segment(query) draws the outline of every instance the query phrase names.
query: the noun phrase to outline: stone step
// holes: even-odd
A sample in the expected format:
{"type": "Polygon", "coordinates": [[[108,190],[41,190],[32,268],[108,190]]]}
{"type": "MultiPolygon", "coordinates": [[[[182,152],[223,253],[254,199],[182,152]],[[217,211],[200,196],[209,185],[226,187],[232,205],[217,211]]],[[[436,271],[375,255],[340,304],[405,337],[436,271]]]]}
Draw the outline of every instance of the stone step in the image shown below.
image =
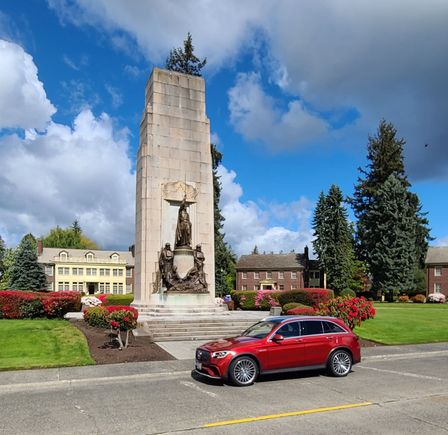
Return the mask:
{"type": "Polygon", "coordinates": [[[153,334],[165,334],[182,333],[186,332],[191,333],[197,333],[217,332],[228,333],[232,334],[236,332],[239,333],[243,332],[245,329],[238,326],[234,327],[215,327],[201,328],[191,327],[185,328],[187,327],[169,328],[147,328],[148,331],[153,334]]]}
{"type": "MultiPolygon", "coordinates": [[[[168,336],[164,337],[160,337],[154,340],[154,341],[158,342],[177,341],[212,341],[217,340],[222,338],[226,338],[224,336],[217,334],[219,335],[205,335],[187,336],[180,338],[176,336],[170,337],[168,336]]],[[[194,358],[194,356],[191,357],[194,358]]]]}
{"type": "Polygon", "coordinates": [[[191,322],[176,322],[164,323],[146,322],[145,325],[148,329],[165,329],[188,328],[202,328],[206,329],[213,328],[231,328],[251,326],[254,322],[215,322],[205,322],[201,323],[191,322]]]}

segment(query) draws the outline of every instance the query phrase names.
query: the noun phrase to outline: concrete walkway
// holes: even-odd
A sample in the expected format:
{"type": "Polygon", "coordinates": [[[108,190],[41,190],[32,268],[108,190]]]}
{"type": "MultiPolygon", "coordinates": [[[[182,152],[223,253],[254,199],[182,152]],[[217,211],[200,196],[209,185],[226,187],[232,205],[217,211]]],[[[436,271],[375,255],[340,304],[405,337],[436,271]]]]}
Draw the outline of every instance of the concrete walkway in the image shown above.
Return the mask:
{"type": "MultiPolygon", "coordinates": [[[[192,371],[194,364],[194,352],[189,359],[184,359],[171,361],[149,362],[130,363],[75,367],[10,371],[0,372],[0,391],[8,390],[8,386],[17,389],[22,384],[25,388],[31,384],[40,385],[44,384],[49,386],[64,383],[87,383],[92,380],[100,379],[105,382],[112,381],[122,378],[133,379],[180,375],[187,375],[192,371]]],[[[425,357],[448,355],[448,343],[399,346],[381,346],[362,349],[363,362],[385,359],[406,359],[410,357],[420,356],[425,357]]],[[[183,348],[186,353],[192,342],[172,342],[176,347],[183,348]]]]}

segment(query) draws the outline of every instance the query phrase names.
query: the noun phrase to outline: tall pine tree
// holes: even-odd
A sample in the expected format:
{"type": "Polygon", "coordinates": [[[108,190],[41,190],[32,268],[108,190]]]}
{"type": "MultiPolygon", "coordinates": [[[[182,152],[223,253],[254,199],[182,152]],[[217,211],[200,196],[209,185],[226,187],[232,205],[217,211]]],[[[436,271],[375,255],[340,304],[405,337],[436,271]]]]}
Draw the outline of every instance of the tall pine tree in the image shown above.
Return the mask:
{"type": "Polygon", "coordinates": [[[409,201],[409,195],[402,182],[395,175],[391,175],[375,194],[375,199],[369,207],[369,216],[375,223],[366,234],[366,243],[370,246],[369,259],[369,265],[372,278],[372,290],[387,294],[391,301],[399,292],[411,289],[414,284],[415,252],[415,244],[416,230],[414,210],[409,201]]]}
{"type": "Polygon", "coordinates": [[[223,223],[225,219],[222,215],[219,207],[219,203],[221,190],[221,185],[219,177],[217,174],[217,169],[222,159],[222,155],[212,143],[211,146],[212,161],[213,175],[214,199],[214,228],[215,250],[215,284],[216,294],[220,296],[226,295],[235,288],[235,268],[236,260],[234,255],[225,241],[222,231],[223,223]]]}
{"type": "Polygon", "coordinates": [[[28,235],[23,238],[19,246],[15,257],[15,261],[11,269],[11,272],[9,286],[11,289],[22,290],[26,290],[43,291],[47,289],[47,282],[45,273],[42,267],[38,264],[38,260],[36,246],[31,237],[28,235]]]}
{"type": "Polygon", "coordinates": [[[354,256],[351,227],[348,221],[347,212],[343,205],[343,196],[339,187],[333,184],[330,188],[327,197],[321,192],[316,208],[313,223],[315,240],[313,242],[314,249],[319,259],[321,265],[324,269],[327,275],[327,286],[338,293],[347,288],[349,288],[352,280],[354,267],[354,256]]]}
{"type": "Polygon", "coordinates": [[[3,263],[5,255],[6,255],[6,247],[4,241],[0,234],[0,281],[4,272],[4,263],[3,263]]]}
{"type": "Polygon", "coordinates": [[[376,136],[369,136],[367,158],[369,162],[366,169],[359,168],[361,175],[355,188],[354,196],[350,201],[357,219],[356,246],[358,258],[366,262],[368,268],[371,269],[371,262],[370,254],[375,247],[377,240],[371,237],[371,233],[376,227],[376,219],[371,211],[371,207],[377,200],[378,193],[392,174],[406,191],[408,204],[411,209],[414,220],[414,240],[412,241],[415,255],[413,264],[416,268],[423,267],[429,240],[431,240],[428,220],[422,211],[422,207],[417,195],[409,191],[410,184],[405,173],[403,154],[403,148],[406,141],[402,138],[397,138],[397,131],[392,124],[381,120],[376,136]]]}
{"type": "Polygon", "coordinates": [[[169,56],[166,61],[166,69],[191,75],[197,76],[201,76],[201,72],[202,68],[206,65],[207,59],[201,60],[195,56],[194,51],[194,47],[192,43],[192,37],[190,33],[188,33],[187,38],[184,42],[184,46],[183,49],[180,47],[176,49],[172,49],[169,56]]]}

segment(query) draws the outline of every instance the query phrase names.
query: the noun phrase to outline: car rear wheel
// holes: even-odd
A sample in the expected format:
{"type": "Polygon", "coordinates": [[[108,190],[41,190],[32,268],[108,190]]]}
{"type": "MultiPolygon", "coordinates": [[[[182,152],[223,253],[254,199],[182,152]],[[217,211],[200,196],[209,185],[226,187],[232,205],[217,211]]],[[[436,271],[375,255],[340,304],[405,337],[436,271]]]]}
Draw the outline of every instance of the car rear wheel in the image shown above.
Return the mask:
{"type": "Polygon", "coordinates": [[[254,382],[258,375],[259,370],[257,364],[254,359],[250,357],[243,356],[237,358],[230,364],[229,371],[229,377],[232,383],[238,386],[245,386],[250,385],[254,382]]]}
{"type": "Polygon", "coordinates": [[[348,351],[342,350],[337,350],[332,353],[329,359],[328,364],[328,370],[332,376],[341,377],[345,376],[351,371],[352,365],[352,358],[348,351]]]}

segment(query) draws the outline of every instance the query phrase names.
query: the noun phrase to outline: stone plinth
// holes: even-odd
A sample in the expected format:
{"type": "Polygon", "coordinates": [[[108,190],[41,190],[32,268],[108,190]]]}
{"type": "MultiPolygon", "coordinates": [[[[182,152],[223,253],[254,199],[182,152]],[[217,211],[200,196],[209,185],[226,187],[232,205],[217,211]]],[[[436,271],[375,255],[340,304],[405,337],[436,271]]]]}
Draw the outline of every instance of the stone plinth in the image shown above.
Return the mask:
{"type": "MultiPolygon", "coordinates": [[[[155,68],[146,84],[145,107],[140,127],[140,146],[137,157],[136,190],[136,226],[134,284],[134,305],[138,307],[153,306],[160,303],[160,276],[158,270],[158,264],[161,247],[168,243],[175,247],[174,240],[179,207],[184,197],[188,205],[188,210],[192,227],[192,246],[201,245],[205,256],[204,271],[207,278],[209,295],[202,295],[200,303],[213,303],[215,293],[214,282],[214,238],[213,181],[210,142],[210,126],[205,110],[205,84],[202,78],[155,68]]],[[[178,267],[187,268],[187,260],[183,259],[178,267]]]]}
{"type": "Polygon", "coordinates": [[[173,265],[177,273],[180,278],[185,278],[188,272],[194,267],[194,263],[193,250],[190,248],[176,248],[174,251],[174,258],[173,265]]]}

